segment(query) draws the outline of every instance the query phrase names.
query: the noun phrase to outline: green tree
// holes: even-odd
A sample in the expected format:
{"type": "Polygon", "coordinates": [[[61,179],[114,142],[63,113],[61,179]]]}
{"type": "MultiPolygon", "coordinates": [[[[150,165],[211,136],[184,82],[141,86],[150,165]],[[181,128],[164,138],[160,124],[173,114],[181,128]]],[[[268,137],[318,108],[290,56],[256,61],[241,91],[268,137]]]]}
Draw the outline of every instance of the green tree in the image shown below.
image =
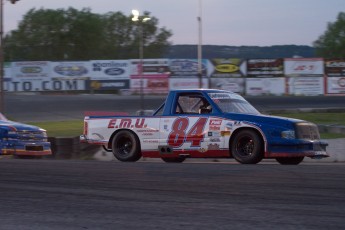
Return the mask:
{"type": "MultiPolygon", "coordinates": [[[[127,16],[119,12],[111,12],[103,15],[93,13],[87,8],[80,10],[72,8],[66,10],[62,9],[55,10],[45,9],[32,9],[27,12],[17,29],[6,35],[5,40],[5,61],[36,60],[80,60],[103,59],[126,59],[138,57],[138,49],[139,40],[137,24],[131,22],[131,16],[127,16]]],[[[172,33],[164,28],[157,28],[158,19],[150,16],[151,20],[143,24],[145,47],[145,58],[154,57],[159,58],[170,44],[167,40],[171,37],[172,33]]],[[[148,12],[144,13],[149,16],[148,12]]]]}
{"type": "Polygon", "coordinates": [[[325,58],[345,58],[345,12],[340,12],[337,17],[337,20],[333,23],[328,23],[328,26],[326,32],[322,35],[314,42],[314,46],[316,49],[316,53],[320,56],[324,57],[325,58]]]}

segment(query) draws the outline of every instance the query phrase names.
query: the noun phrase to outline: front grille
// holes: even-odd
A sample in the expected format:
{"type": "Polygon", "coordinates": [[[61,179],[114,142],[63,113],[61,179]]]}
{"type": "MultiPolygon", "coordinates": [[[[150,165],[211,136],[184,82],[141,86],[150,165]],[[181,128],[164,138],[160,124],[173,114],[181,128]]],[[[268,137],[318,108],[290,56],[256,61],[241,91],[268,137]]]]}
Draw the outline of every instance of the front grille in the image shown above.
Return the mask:
{"type": "Polygon", "coordinates": [[[17,131],[18,139],[22,141],[46,141],[46,137],[44,136],[42,131],[37,131],[21,130],[22,131],[17,131]]]}
{"type": "Polygon", "coordinates": [[[28,151],[43,151],[44,150],[43,146],[25,146],[25,150],[28,151]]]}
{"type": "Polygon", "coordinates": [[[320,136],[317,125],[308,122],[304,122],[302,123],[297,123],[296,126],[296,136],[298,139],[311,140],[319,140],[320,138],[320,136]]]}

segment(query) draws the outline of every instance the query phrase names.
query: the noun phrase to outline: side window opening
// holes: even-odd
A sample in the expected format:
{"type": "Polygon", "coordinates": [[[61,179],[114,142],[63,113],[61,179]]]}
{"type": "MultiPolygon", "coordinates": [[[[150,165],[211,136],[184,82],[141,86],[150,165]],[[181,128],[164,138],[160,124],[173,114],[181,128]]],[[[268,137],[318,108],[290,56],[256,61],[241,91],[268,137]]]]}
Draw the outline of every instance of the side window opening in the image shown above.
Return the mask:
{"type": "Polygon", "coordinates": [[[203,95],[199,94],[182,94],[178,97],[178,101],[177,101],[175,113],[178,114],[207,114],[212,112],[212,109],[210,105],[203,95]]]}

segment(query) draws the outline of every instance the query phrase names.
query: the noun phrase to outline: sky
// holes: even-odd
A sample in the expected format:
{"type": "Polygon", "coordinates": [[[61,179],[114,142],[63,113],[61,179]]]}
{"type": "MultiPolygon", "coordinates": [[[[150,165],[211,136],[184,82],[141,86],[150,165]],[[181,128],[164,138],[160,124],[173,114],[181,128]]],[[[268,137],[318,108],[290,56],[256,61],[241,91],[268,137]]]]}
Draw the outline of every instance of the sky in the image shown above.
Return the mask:
{"type": "Polygon", "coordinates": [[[198,18],[201,7],[202,29],[202,44],[207,45],[253,46],[292,45],[312,45],[326,30],[329,22],[335,22],[339,12],[345,12],[345,0],[339,0],[216,0],[20,0],[15,4],[11,4],[8,0],[4,0],[4,27],[5,33],[16,28],[18,24],[29,10],[33,8],[55,9],[72,7],[77,9],[90,8],[93,13],[121,12],[127,15],[131,15],[131,10],[136,9],[141,12],[148,11],[159,20],[158,27],[164,27],[172,31],[173,35],[169,40],[175,45],[182,44],[198,44],[198,18]]]}

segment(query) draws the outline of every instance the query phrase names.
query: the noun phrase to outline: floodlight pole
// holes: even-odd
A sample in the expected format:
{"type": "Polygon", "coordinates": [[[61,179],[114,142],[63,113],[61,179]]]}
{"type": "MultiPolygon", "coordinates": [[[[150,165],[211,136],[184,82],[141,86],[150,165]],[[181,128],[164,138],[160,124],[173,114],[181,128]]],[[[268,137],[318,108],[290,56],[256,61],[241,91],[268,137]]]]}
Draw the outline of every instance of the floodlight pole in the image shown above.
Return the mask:
{"type": "MultiPolygon", "coordinates": [[[[4,102],[5,104],[4,95],[5,97],[4,90],[4,47],[3,36],[4,32],[3,27],[4,29],[4,23],[3,8],[4,0],[0,0],[0,112],[5,112],[5,107],[4,102]]],[[[9,0],[12,4],[16,4],[15,3],[20,0],[9,0]]]]}
{"type": "Polygon", "coordinates": [[[144,92],[143,87],[144,89],[143,80],[143,68],[144,48],[144,38],[143,23],[149,20],[150,20],[150,18],[145,16],[140,17],[140,14],[138,10],[132,10],[132,16],[133,14],[132,21],[134,22],[138,22],[138,26],[137,29],[139,36],[139,58],[140,62],[139,66],[138,73],[140,77],[140,105],[141,113],[144,113],[144,92]]]}
{"type": "Polygon", "coordinates": [[[4,107],[5,109],[4,102],[4,57],[3,38],[3,0],[0,0],[0,112],[4,113],[4,107]]]}
{"type": "Polygon", "coordinates": [[[202,88],[202,80],[203,76],[202,69],[202,0],[199,0],[198,8],[199,12],[197,19],[198,21],[198,47],[197,51],[198,55],[198,72],[199,84],[199,88],[202,88]]]}

